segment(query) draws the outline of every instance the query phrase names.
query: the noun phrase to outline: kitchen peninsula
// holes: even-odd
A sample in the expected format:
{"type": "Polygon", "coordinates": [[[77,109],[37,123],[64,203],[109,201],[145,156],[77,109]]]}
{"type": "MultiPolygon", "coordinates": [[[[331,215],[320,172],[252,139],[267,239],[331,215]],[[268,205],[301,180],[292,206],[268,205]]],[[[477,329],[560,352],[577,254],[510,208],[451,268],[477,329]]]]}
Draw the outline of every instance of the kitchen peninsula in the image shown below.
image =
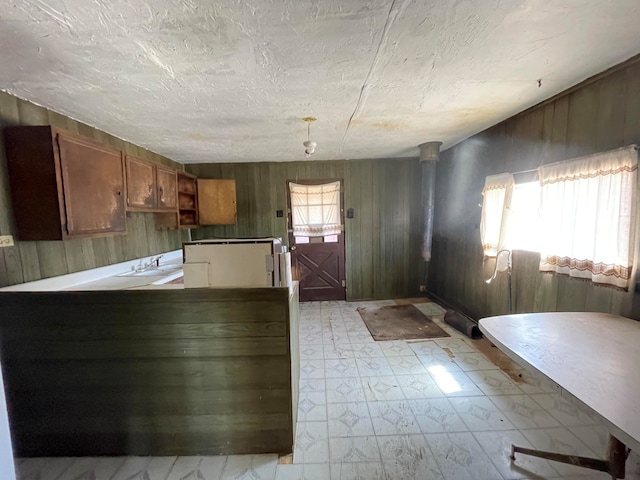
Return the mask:
{"type": "Polygon", "coordinates": [[[0,289],[0,345],[15,452],[17,456],[157,455],[237,454],[242,453],[291,453],[296,422],[298,381],[298,291],[295,282],[291,288],[188,288],[170,283],[181,276],[181,250],[165,253],[160,260],[148,258],[106,267],[109,271],[82,273],[52,279],[0,289]]]}

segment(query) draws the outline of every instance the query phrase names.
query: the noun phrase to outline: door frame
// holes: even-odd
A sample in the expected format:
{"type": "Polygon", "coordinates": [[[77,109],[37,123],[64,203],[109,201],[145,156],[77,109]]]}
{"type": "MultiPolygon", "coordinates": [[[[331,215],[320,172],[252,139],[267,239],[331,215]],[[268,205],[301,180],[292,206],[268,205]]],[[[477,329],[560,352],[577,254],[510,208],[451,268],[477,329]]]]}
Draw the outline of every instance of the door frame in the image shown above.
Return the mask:
{"type": "Polygon", "coordinates": [[[342,249],[343,257],[342,259],[344,275],[344,287],[345,301],[347,297],[346,250],[346,234],[344,208],[344,179],[340,178],[324,178],[322,179],[287,179],[285,184],[286,188],[287,207],[286,214],[286,222],[287,244],[289,251],[293,253],[291,249],[295,242],[292,225],[292,219],[291,196],[289,185],[291,183],[296,183],[302,185],[321,185],[334,182],[340,182],[340,220],[342,228],[341,239],[342,249]]]}

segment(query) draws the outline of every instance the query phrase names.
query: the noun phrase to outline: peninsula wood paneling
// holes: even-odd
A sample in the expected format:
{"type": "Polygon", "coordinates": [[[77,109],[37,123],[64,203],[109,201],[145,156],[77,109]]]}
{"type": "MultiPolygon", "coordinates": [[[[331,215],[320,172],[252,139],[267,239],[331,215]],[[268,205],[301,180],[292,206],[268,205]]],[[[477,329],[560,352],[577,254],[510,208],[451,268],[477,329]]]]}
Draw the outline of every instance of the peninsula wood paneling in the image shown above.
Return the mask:
{"type": "Polygon", "coordinates": [[[174,455],[265,453],[291,453],[297,409],[298,362],[297,329],[297,291],[290,297],[287,289],[255,289],[23,293],[0,293],[0,350],[15,451],[17,456],[174,455]]]}
{"type": "MultiPolygon", "coordinates": [[[[188,232],[174,231],[156,231],[153,214],[137,213],[127,213],[127,235],[63,241],[16,242],[14,247],[0,248],[0,287],[16,284],[93,268],[181,248],[182,240],[188,240],[188,232]]],[[[122,150],[126,153],[182,171],[182,165],[64,116],[0,91],[0,128],[19,125],[53,125],[122,150]]],[[[0,235],[15,235],[15,230],[5,154],[4,137],[0,130],[0,235]]]]}
{"type": "MultiPolygon", "coordinates": [[[[433,259],[429,268],[428,287],[431,292],[473,317],[480,318],[484,316],[508,313],[508,277],[502,273],[489,286],[483,281],[491,276],[495,261],[489,259],[483,264],[479,233],[481,193],[485,176],[505,172],[516,172],[536,168],[541,165],[640,142],[640,59],[635,58],[562,94],[474,136],[442,153],[438,166],[436,190],[433,259]]],[[[515,251],[513,255],[513,312],[570,311],[603,311],[640,319],[640,307],[632,283],[628,294],[567,277],[538,273],[539,253],[515,251]]]]}
{"type": "Polygon", "coordinates": [[[346,279],[348,300],[379,299],[410,296],[416,294],[422,281],[420,255],[420,167],[418,159],[386,159],[379,160],[322,161],[304,162],[221,164],[203,164],[187,165],[186,170],[202,178],[235,179],[237,195],[237,224],[202,227],[191,232],[194,239],[276,236],[287,242],[286,223],[286,211],[287,207],[286,180],[343,179],[345,208],[354,208],[354,219],[345,218],[346,279]],[[276,210],[284,210],[284,217],[276,217],[276,210]]]}

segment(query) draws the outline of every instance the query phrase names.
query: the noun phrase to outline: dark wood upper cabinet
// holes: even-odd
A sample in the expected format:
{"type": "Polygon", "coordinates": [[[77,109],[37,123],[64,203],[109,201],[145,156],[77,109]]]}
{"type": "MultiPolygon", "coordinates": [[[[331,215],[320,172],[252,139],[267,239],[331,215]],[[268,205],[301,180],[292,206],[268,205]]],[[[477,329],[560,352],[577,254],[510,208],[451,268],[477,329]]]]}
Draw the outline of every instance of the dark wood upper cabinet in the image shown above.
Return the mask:
{"type": "Polygon", "coordinates": [[[177,172],[175,170],[161,166],[157,166],[158,203],[158,209],[163,210],[177,210],[178,202],[177,172]]]}
{"type": "Polygon", "coordinates": [[[127,209],[131,211],[168,211],[177,212],[177,172],[170,168],[154,164],[148,161],[126,154],[127,188],[127,209]]]}
{"type": "Polygon", "coordinates": [[[43,240],[63,240],[69,238],[100,236],[126,233],[125,211],[125,174],[122,153],[118,150],[51,126],[22,126],[5,128],[7,163],[18,239],[30,241],[43,240]]]}
{"type": "Polygon", "coordinates": [[[126,155],[127,189],[127,210],[155,210],[157,206],[156,166],[151,163],[133,156],[126,155]]]}

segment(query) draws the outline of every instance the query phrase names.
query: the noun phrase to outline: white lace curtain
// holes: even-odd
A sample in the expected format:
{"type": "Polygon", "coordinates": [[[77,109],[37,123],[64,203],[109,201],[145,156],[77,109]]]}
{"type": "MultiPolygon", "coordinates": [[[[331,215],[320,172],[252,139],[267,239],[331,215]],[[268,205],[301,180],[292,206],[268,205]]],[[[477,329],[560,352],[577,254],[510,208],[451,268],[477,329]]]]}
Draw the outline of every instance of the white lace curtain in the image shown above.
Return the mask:
{"type": "Polygon", "coordinates": [[[289,182],[292,212],[292,225],[294,237],[313,237],[339,234],[342,230],[340,210],[340,181],[319,185],[303,185],[289,182]]]}
{"type": "Polygon", "coordinates": [[[637,150],[632,146],[590,156],[540,167],[539,174],[541,189],[541,254],[540,271],[564,274],[626,289],[630,276],[633,262],[637,179],[637,150]]]}
{"type": "Polygon", "coordinates": [[[502,249],[506,238],[507,214],[513,188],[514,180],[512,174],[507,173],[485,177],[485,185],[482,192],[483,198],[480,228],[480,232],[484,256],[495,257],[498,251],[502,249]]]}

